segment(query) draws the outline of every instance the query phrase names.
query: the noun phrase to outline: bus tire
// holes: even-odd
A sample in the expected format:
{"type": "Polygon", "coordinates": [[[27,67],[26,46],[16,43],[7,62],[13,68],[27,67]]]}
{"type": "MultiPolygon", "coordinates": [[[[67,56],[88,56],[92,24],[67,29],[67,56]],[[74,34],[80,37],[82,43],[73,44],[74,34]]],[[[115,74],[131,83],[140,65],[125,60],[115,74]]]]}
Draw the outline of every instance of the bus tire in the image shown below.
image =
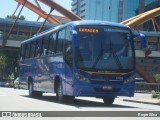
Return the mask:
{"type": "Polygon", "coordinates": [[[42,97],[42,92],[38,91],[34,91],[33,88],[33,82],[30,81],[29,84],[29,97],[33,97],[31,98],[36,97],[42,97]]]}
{"type": "Polygon", "coordinates": [[[58,101],[62,103],[63,101],[64,103],[65,97],[63,94],[62,86],[60,82],[59,81],[56,92],[56,97],[58,101]]]}
{"type": "Polygon", "coordinates": [[[104,97],[103,100],[104,104],[107,105],[112,105],[115,99],[115,97],[104,97]]]}

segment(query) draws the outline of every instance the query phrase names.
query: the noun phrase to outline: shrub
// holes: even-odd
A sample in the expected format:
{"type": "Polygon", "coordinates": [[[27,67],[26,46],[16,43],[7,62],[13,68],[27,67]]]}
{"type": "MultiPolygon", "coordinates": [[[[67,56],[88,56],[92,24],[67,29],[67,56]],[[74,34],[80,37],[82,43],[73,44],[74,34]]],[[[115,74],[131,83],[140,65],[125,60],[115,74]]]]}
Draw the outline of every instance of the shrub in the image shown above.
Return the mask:
{"type": "Polygon", "coordinates": [[[152,76],[155,78],[155,79],[157,83],[160,83],[160,74],[156,74],[152,76]]]}
{"type": "Polygon", "coordinates": [[[155,91],[153,90],[151,91],[152,97],[153,98],[157,98],[157,95],[155,91]]]}

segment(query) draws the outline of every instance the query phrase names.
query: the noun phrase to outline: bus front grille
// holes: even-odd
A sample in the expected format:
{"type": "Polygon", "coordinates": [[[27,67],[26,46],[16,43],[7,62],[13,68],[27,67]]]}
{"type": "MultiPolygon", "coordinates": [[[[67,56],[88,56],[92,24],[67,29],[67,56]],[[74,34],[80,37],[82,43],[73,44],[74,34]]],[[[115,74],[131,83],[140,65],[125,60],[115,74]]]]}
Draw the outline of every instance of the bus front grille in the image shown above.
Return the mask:
{"type": "Polygon", "coordinates": [[[120,88],[114,88],[111,90],[104,90],[101,88],[95,88],[93,89],[97,92],[119,92],[120,90],[120,88]]]}
{"type": "Polygon", "coordinates": [[[100,80],[96,79],[98,80],[92,79],[90,80],[92,84],[104,83],[115,84],[121,84],[119,85],[123,84],[123,81],[121,80],[100,80]]]}

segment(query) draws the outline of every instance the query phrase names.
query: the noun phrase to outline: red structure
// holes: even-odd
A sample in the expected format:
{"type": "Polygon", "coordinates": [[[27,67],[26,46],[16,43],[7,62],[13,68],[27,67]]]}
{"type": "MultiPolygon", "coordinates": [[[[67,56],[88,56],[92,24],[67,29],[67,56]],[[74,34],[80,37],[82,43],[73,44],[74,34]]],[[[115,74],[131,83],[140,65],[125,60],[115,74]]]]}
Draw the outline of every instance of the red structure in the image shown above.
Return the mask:
{"type": "MultiPolygon", "coordinates": [[[[76,20],[82,20],[80,17],[74,14],[63,7],[52,0],[38,0],[40,1],[48,6],[52,9],[57,11],[62,14],[66,17],[73,21],[76,20]]],[[[42,9],[39,4],[37,0],[35,0],[35,1],[37,5],[37,6],[32,3],[28,1],[26,2],[25,6],[29,9],[36,13],[37,14],[41,17],[45,19],[47,18],[47,13],[44,11],[42,9]]],[[[50,14],[48,17],[47,21],[54,24],[60,24],[60,20],[59,22],[55,17],[50,14]]],[[[20,4],[23,4],[25,0],[14,0],[20,4]]]]}

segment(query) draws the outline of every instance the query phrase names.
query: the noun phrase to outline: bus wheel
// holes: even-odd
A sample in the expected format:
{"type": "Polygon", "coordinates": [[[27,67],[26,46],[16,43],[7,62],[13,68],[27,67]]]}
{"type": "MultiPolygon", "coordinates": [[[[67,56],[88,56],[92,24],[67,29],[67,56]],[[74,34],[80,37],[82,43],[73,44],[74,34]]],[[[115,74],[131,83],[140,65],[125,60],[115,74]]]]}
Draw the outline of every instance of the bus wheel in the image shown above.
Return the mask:
{"type": "Polygon", "coordinates": [[[59,82],[58,85],[56,92],[56,96],[59,102],[64,102],[64,97],[62,89],[62,86],[59,82]]]}
{"type": "Polygon", "coordinates": [[[115,99],[115,97],[104,97],[103,100],[105,105],[112,105],[115,99]]]}
{"type": "Polygon", "coordinates": [[[31,82],[29,82],[29,97],[42,97],[42,92],[38,91],[34,91],[33,88],[33,83],[31,82]]]}

